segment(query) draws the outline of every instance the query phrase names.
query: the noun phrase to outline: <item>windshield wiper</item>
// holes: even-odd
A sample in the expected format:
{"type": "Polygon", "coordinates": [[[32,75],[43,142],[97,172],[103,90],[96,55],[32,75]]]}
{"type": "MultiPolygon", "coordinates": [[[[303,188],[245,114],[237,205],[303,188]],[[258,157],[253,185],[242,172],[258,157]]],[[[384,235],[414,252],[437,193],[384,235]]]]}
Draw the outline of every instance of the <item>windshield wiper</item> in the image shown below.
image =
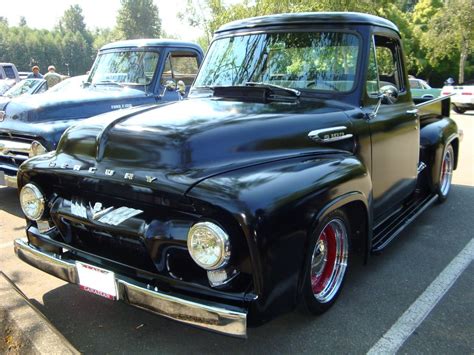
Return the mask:
{"type": "Polygon", "coordinates": [[[275,89],[280,90],[293,95],[296,97],[300,97],[301,93],[299,90],[278,85],[262,82],[246,82],[245,85],[248,86],[259,87],[268,88],[275,93],[275,89]]]}
{"type": "Polygon", "coordinates": [[[103,81],[94,82],[93,85],[108,85],[112,84],[118,86],[123,87],[125,86],[120,83],[113,81],[109,80],[105,80],[103,81]]]}

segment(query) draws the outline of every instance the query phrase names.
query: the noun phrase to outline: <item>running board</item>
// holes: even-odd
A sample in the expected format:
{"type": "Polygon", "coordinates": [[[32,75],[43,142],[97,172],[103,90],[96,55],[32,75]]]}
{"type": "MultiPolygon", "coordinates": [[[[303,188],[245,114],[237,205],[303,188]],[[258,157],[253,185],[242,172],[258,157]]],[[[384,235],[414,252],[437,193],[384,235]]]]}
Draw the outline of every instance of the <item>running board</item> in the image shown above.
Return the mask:
{"type": "Polygon", "coordinates": [[[376,226],[374,230],[374,237],[372,245],[372,252],[379,252],[392,242],[413,220],[438,199],[438,196],[431,194],[414,200],[396,214],[382,223],[376,226]]]}

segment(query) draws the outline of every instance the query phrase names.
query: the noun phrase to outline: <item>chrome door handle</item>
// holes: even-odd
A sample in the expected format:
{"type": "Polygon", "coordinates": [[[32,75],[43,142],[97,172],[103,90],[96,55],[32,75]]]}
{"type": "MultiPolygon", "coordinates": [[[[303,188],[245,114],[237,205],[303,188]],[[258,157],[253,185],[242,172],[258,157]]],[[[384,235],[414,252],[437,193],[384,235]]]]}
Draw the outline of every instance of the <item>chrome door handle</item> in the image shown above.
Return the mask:
{"type": "Polygon", "coordinates": [[[406,111],[407,114],[411,114],[415,115],[418,114],[419,111],[416,107],[415,109],[411,109],[406,111]]]}

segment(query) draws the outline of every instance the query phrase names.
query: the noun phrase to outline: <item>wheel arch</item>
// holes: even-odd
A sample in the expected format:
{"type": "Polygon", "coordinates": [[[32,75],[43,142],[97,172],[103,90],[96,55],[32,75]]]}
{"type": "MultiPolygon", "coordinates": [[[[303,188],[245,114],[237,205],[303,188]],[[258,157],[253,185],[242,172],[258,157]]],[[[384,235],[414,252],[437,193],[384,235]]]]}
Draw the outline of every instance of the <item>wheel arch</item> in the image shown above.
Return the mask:
{"type": "MultiPolygon", "coordinates": [[[[372,235],[372,214],[370,211],[370,197],[366,198],[361,192],[353,191],[340,196],[326,204],[319,212],[314,219],[308,231],[308,244],[316,228],[323,223],[326,217],[330,215],[335,210],[343,210],[349,220],[351,232],[350,243],[355,243],[357,250],[363,257],[364,263],[366,263],[370,254],[372,235]]],[[[308,276],[303,265],[300,274],[300,278],[298,284],[298,299],[302,296],[304,281],[308,276]]],[[[313,251],[306,248],[304,260],[308,257],[308,253],[313,251]]]]}

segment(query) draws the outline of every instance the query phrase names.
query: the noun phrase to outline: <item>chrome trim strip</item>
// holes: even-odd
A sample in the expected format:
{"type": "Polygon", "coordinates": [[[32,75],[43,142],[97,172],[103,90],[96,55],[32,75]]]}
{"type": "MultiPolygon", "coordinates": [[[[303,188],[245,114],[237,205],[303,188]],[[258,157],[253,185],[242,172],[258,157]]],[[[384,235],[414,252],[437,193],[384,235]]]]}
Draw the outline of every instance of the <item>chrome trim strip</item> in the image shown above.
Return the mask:
{"type": "Polygon", "coordinates": [[[308,137],[313,140],[317,142],[326,143],[334,142],[347,139],[353,137],[353,135],[349,133],[341,132],[347,130],[347,126],[338,126],[329,128],[314,130],[308,133],[308,137]],[[334,135],[339,134],[341,135],[334,135]]]}
{"type": "MultiPolygon", "coordinates": [[[[247,319],[247,313],[243,310],[237,311],[207,304],[202,301],[196,302],[159,292],[156,288],[152,290],[126,280],[123,276],[115,274],[119,299],[134,306],[180,322],[221,333],[238,337],[246,337],[247,319]]],[[[41,251],[22,239],[16,239],[14,243],[15,252],[21,260],[41,270],[76,285],[79,281],[75,261],[63,259],[58,255],[52,253],[41,251]]]]}
{"type": "Polygon", "coordinates": [[[445,95],[441,95],[436,98],[435,98],[431,100],[420,103],[415,105],[416,108],[420,108],[424,106],[430,105],[436,102],[442,101],[449,97],[451,97],[455,95],[454,93],[450,93],[452,94],[445,95]]]}

